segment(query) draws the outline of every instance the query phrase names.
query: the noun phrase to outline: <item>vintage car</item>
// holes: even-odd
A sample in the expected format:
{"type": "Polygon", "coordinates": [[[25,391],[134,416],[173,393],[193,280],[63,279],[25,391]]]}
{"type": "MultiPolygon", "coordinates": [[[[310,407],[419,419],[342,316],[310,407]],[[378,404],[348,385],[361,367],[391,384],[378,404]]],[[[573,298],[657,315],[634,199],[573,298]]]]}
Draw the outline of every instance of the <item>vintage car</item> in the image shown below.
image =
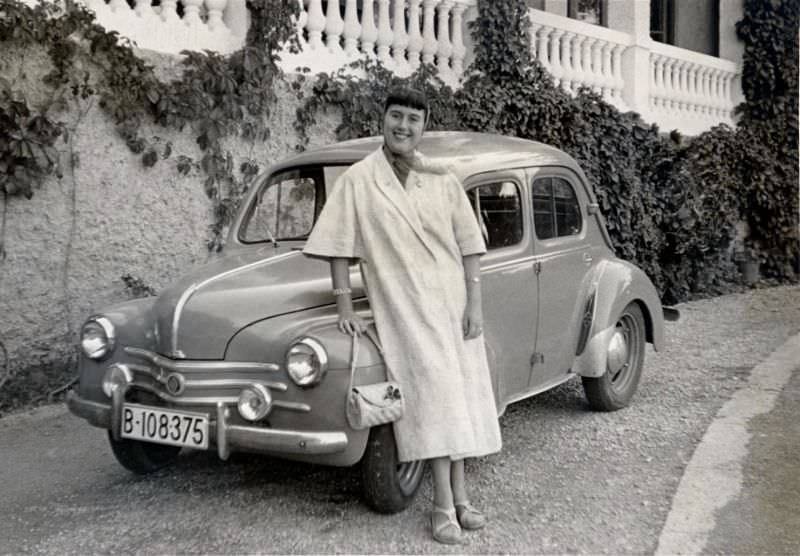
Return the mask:
{"type": "MultiPolygon", "coordinates": [[[[365,501],[379,512],[397,512],[409,504],[421,483],[425,462],[398,463],[391,424],[354,431],[345,418],[345,399],[349,376],[351,338],[339,331],[328,263],[303,255],[301,249],[338,175],[382,144],[379,137],[344,142],[304,152],[270,168],[244,200],[220,257],[190,272],[158,296],[133,300],[106,308],[89,318],[81,329],[78,385],[68,396],[68,409],[93,425],[107,430],[111,449],[121,465],[137,473],[148,473],[175,460],[182,448],[216,451],[223,460],[236,450],[336,466],[361,465],[365,501]]],[[[591,407],[607,412],[627,406],[638,385],[648,341],[657,351],[663,344],[665,313],[653,284],[636,266],[616,258],[594,195],[577,162],[558,149],[522,139],[478,133],[437,132],[424,135],[419,149],[429,157],[448,165],[463,183],[489,249],[481,259],[486,343],[498,412],[502,414],[506,406],[580,376],[591,407]]],[[[355,384],[367,384],[386,380],[379,349],[364,338],[358,357],[355,384]]],[[[357,266],[351,268],[355,307],[369,323],[370,311],[357,266]]]]}

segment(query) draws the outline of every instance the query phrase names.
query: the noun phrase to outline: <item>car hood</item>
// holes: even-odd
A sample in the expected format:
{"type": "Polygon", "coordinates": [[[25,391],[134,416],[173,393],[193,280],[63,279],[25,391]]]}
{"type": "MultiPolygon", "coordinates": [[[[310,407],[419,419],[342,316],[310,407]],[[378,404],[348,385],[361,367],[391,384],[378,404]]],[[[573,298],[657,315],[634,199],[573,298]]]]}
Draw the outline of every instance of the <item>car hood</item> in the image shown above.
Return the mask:
{"type": "Polygon", "coordinates": [[[279,315],[332,303],[329,266],[325,261],[304,256],[298,249],[269,246],[243,250],[219,258],[187,274],[160,295],[155,307],[158,351],[170,357],[184,359],[223,359],[228,342],[235,333],[250,324],[279,315]]]}

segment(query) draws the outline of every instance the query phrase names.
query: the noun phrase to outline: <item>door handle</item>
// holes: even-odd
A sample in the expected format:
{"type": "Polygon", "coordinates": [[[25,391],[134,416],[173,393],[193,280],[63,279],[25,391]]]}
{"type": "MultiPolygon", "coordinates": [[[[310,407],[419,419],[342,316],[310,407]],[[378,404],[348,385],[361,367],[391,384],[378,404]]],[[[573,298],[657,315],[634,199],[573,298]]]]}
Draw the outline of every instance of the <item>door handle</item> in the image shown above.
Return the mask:
{"type": "Polygon", "coordinates": [[[587,252],[586,251],[583,255],[583,261],[588,264],[591,264],[593,260],[593,258],[591,254],[587,252]]]}

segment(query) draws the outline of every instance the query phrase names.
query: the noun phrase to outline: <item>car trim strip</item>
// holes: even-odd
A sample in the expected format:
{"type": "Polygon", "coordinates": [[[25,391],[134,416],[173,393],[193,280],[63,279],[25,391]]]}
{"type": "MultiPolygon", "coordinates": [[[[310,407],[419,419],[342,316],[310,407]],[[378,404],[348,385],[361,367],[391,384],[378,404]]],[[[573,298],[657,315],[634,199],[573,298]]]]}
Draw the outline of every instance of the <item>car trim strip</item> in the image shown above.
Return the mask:
{"type": "MultiPolygon", "coordinates": [[[[149,392],[157,396],[162,400],[180,405],[214,405],[221,403],[228,405],[235,405],[238,401],[238,396],[195,396],[191,397],[177,396],[173,396],[162,391],[156,387],[150,384],[135,381],[130,384],[129,388],[138,388],[149,392]]],[[[311,407],[307,404],[274,400],[272,406],[294,411],[306,413],[311,412],[311,407]]]]}
{"type": "Polygon", "coordinates": [[[275,372],[280,370],[280,366],[273,363],[243,362],[225,361],[176,361],[144,349],[132,347],[125,347],[124,350],[129,355],[145,359],[157,366],[171,371],[182,372],[195,372],[218,371],[222,370],[229,371],[241,370],[242,371],[258,371],[275,372]]]}
{"type": "Polygon", "coordinates": [[[200,289],[216,281],[247,270],[278,260],[296,255],[300,252],[294,251],[290,251],[263,260],[251,263],[232,269],[191,285],[186,289],[177,302],[173,315],[171,345],[172,343],[172,355],[176,357],[182,357],[185,355],[178,348],[178,332],[181,316],[184,308],[189,299],[200,289]]]}

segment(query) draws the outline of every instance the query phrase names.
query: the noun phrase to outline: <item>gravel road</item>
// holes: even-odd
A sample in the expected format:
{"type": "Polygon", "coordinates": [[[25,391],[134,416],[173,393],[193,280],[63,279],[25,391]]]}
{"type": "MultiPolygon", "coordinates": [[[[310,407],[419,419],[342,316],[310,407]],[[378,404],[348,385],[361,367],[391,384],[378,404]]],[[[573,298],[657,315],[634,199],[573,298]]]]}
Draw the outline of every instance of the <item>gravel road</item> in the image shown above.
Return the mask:
{"type": "Polygon", "coordinates": [[[631,407],[615,413],[590,412],[578,379],[510,407],[501,420],[504,442],[502,453],[468,463],[475,504],[487,510],[492,523],[484,530],[468,534],[463,546],[444,547],[431,541],[427,519],[431,486],[429,476],[412,508],[396,516],[375,515],[360,503],[357,472],[240,455],[223,464],[207,453],[185,453],[177,466],[145,478],[132,476],[114,462],[101,430],[90,428],[58,406],[0,418],[0,553],[71,554],[102,553],[508,553],[611,554],[653,552],[684,468],[715,413],[759,361],[800,330],[800,286],[785,286],[681,304],[681,321],[667,324],[668,348],[657,354],[648,348],[644,377],[631,407]]]}

